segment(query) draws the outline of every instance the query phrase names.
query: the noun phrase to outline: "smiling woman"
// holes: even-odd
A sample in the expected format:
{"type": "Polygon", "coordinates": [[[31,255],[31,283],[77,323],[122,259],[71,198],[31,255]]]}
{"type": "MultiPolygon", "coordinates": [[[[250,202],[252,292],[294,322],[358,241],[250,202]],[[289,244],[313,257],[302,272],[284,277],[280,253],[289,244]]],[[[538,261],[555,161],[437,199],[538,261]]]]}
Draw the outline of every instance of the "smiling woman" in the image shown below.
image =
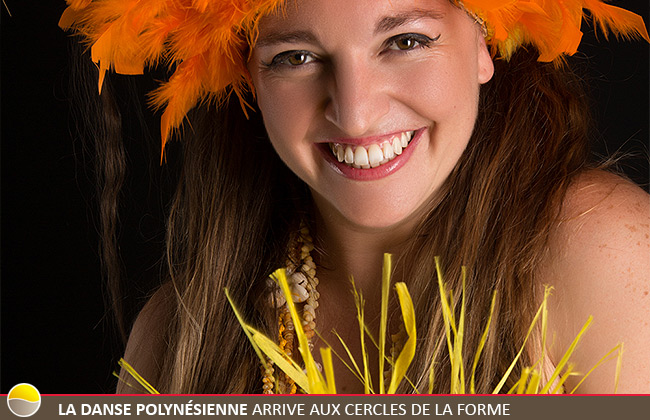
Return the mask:
{"type": "MultiPolygon", "coordinates": [[[[327,213],[336,229],[347,225],[362,230],[403,226],[410,230],[421,216],[423,207],[447,178],[466,147],[476,120],[480,85],[488,81],[493,74],[493,65],[480,28],[468,14],[448,2],[429,2],[427,10],[415,9],[413,4],[385,2],[308,1],[300,8],[287,8],[286,12],[261,19],[258,41],[252,51],[248,66],[268,136],[280,157],[294,173],[310,187],[320,213],[327,213]]],[[[398,237],[390,242],[400,243],[406,238],[398,237]]]]}
{"type": "MultiPolygon", "coordinates": [[[[132,329],[124,358],[162,393],[290,393],[297,385],[276,367],[263,370],[224,295],[226,287],[245,319],[274,338],[285,352],[300,362],[292,320],[284,298],[267,278],[277,267],[287,267],[293,300],[298,305],[310,347],[329,344],[340,354],[347,352],[337,341],[341,336],[353,355],[362,347],[349,277],[363,294],[368,331],[379,331],[383,253],[394,254],[393,280],[405,282],[413,298],[418,338],[417,353],[399,392],[428,391],[430,366],[435,374],[434,392],[449,393],[451,382],[436,268],[440,260],[447,289],[459,293],[465,278],[465,373],[472,372],[473,352],[481,343],[486,320],[493,314],[482,357],[476,367],[476,393],[492,392],[525,341],[525,350],[503,390],[511,388],[524,368],[545,357],[547,367],[556,364],[588,315],[593,314],[595,334],[585,340],[576,359],[576,370],[584,372],[621,340],[626,350],[619,391],[650,392],[648,310],[649,197],[639,188],[589,162],[589,111],[581,81],[563,61],[578,48],[582,7],[588,8],[603,30],[649,38],[639,17],[595,0],[558,3],[419,0],[190,1],[101,1],[71,3],[61,22],[89,37],[102,81],[106,70],[135,74],[164,57],[175,64],[173,76],[154,95],[154,103],[165,108],[162,119],[163,143],[200,99],[219,98],[218,106],[205,100],[188,115],[193,129],[182,136],[182,168],[168,220],[165,284],[150,298],[132,329]],[[540,330],[524,341],[547,284],[554,284],[557,297],[548,324],[556,342],[544,341],[540,330]]],[[[333,364],[339,392],[364,392],[364,386],[343,363],[333,364]]],[[[605,369],[582,384],[582,392],[613,392],[614,372],[605,369]]],[[[397,349],[405,343],[396,301],[389,304],[389,326],[397,349]]],[[[121,167],[119,142],[104,155],[107,176],[121,167]]],[[[108,273],[118,273],[110,228],[106,230],[108,273]]],[[[116,202],[108,196],[103,204],[105,226],[114,226],[116,202]]],[[[103,87],[103,102],[111,105],[110,85],[103,87]]],[[[385,375],[371,361],[371,378],[385,375]]],[[[368,354],[374,361],[384,357],[376,350],[368,354]]],[[[120,138],[118,125],[107,138],[120,138]]],[[[106,176],[108,192],[117,182],[106,176]]],[[[460,312],[460,298],[452,309],[460,312]]]]}

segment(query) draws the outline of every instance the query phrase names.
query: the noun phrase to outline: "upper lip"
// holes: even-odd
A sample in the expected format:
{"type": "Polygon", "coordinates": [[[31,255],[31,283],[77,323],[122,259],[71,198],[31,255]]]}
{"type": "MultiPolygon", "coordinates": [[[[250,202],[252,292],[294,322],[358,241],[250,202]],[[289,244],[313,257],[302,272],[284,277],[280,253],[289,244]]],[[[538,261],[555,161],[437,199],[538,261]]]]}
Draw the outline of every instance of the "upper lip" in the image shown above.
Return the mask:
{"type": "Polygon", "coordinates": [[[359,146],[365,146],[373,144],[380,144],[385,141],[389,141],[395,137],[401,135],[406,132],[413,132],[418,130],[402,130],[389,133],[391,134],[386,134],[371,136],[351,138],[346,138],[342,137],[326,139],[318,143],[332,143],[345,144],[359,146]]]}

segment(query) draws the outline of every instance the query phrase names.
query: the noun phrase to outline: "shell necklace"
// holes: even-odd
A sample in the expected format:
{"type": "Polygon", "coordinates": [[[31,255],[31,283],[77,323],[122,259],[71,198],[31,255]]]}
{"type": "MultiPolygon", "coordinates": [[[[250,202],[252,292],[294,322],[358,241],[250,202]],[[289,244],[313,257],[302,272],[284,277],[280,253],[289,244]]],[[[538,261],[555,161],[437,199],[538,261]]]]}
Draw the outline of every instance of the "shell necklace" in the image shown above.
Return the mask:
{"type": "MultiPolygon", "coordinates": [[[[286,262],[287,278],[290,288],[292,299],[296,306],[302,320],[303,329],[308,340],[309,350],[313,350],[313,344],[312,339],[315,334],[316,309],[319,305],[318,300],[320,295],[316,288],[319,283],[316,273],[316,266],[310,254],[314,248],[312,239],[306,226],[302,222],[300,229],[290,240],[286,262]]],[[[278,310],[278,337],[279,347],[287,357],[293,357],[295,333],[294,325],[284,296],[278,285],[273,280],[268,279],[270,288],[274,292],[270,295],[269,304],[278,310]]],[[[297,387],[294,381],[281,370],[274,376],[275,371],[272,360],[267,359],[267,369],[262,366],[263,372],[263,394],[297,394],[297,387]]],[[[402,326],[397,334],[391,336],[392,345],[391,356],[395,360],[406,340],[407,336],[402,326]]],[[[386,379],[390,378],[392,367],[389,365],[384,373],[386,379]]],[[[320,363],[316,366],[321,369],[320,363]]]]}
{"type": "MultiPolygon", "coordinates": [[[[312,240],[307,227],[302,222],[300,229],[290,240],[286,262],[287,278],[290,287],[292,300],[296,305],[302,320],[302,325],[309,344],[309,350],[313,349],[312,339],[315,334],[315,323],[316,315],[315,311],[318,306],[319,293],[316,288],[320,281],[316,278],[316,266],[310,254],[314,248],[312,240]]],[[[274,291],[270,297],[270,304],[278,310],[278,339],[280,349],[289,357],[293,357],[295,330],[285,298],[280,289],[274,281],[269,279],[274,291]]],[[[294,394],[298,391],[294,381],[282,371],[278,372],[277,379],[274,375],[273,363],[267,359],[267,367],[263,372],[263,394],[270,394],[294,394]]]]}

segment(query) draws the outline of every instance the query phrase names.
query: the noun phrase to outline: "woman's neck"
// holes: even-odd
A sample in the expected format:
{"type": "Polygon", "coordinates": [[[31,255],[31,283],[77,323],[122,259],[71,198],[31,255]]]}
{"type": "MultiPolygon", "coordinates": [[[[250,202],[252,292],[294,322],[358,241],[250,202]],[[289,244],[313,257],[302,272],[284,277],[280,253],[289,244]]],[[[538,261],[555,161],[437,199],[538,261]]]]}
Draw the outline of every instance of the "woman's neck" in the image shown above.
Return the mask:
{"type": "Polygon", "coordinates": [[[319,257],[320,263],[321,277],[326,272],[328,281],[343,285],[348,289],[350,276],[354,278],[356,286],[362,290],[374,290],[380,284],[383,259],[384,253],[390,253],[398,257],[407,240],[412,234],[415,223],[411,220],[391,226],[378,228],[355,225],[344,218],[341,214],[326,203],[320,203],[316,197],[316,225],[318,241],[318,245],[322,252],[319,257]]]}
{"type": "MultiPolygon", "coordinates": [[[[357,311],[350,278],[354,278],[354,287],[363,297],[364,322],[375,337],[378,333],[381,302],[381,286],[383,257],[384,253],[391,253],[397,258],[413,230],[413,226],[405,223],[387,228],[369,228],[352,224],[333,209],[326,206],[319,206],[317,201],[316,206],[316,227],[317,247],[323,250],[317,255],[318,263],[317,275],[320,281],[318,289],[322,297],[319,301],[317,328],[336,353],[343,355],[347,352],[338,342],[340,336],[357,361],[362,353],[359,335],[359,327],[356,320],[357,311]],[[339,336],[333,335],[334,329],[339,336]]],[[[339,362],[335,360],[334,367],[338,391],[345,393],[361,393],[364,389],[362,384],[339,362]]],[[[369,357],[371,374],[376,387],[378,375],[383,374],[378,371],[378,351],[366,342],[366,351],[369,357]]],[[[320,337],[315,340],[316,347],[321,347],[320,337]]],[[[391,325],[391,331],[398,331],[398,325],[391,325]]]]}

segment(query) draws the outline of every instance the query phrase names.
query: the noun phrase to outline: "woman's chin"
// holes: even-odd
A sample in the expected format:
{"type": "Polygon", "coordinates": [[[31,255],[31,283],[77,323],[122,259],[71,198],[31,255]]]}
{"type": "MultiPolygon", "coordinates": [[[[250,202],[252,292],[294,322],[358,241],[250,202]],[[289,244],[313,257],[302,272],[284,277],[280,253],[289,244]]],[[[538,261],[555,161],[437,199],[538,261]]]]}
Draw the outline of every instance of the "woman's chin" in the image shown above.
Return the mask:
{"type": "Polygon", "coordinates": [[[340,189],[334,194],[321,195],[312,189],[312,195],[317,208],[326,223],[333,224],[340,229],[352,229],[358,232],[379,233],[383,231],[389,234],[392,229],[402,231],[405,226],[414,227],[416,220],[420,219],[424,205],[431,192],[413,191],[404,184],[400,189],[390,188],[386,189],[378,188],[366,188],[362,191],[358,189],[344,192],[340,189]]]}
{"type": "Polygon", "coordinates": [[[384,206],[354,206],[356,207],[339,209],[335,222],[341,224],[347,225],[347,227],[359,232],[376,233],[389,233],[393,230],[397,231],[401,231],[404,226],[415,220],[414,211],[408,211],[401,209],[391,209],[384,206]]]}

